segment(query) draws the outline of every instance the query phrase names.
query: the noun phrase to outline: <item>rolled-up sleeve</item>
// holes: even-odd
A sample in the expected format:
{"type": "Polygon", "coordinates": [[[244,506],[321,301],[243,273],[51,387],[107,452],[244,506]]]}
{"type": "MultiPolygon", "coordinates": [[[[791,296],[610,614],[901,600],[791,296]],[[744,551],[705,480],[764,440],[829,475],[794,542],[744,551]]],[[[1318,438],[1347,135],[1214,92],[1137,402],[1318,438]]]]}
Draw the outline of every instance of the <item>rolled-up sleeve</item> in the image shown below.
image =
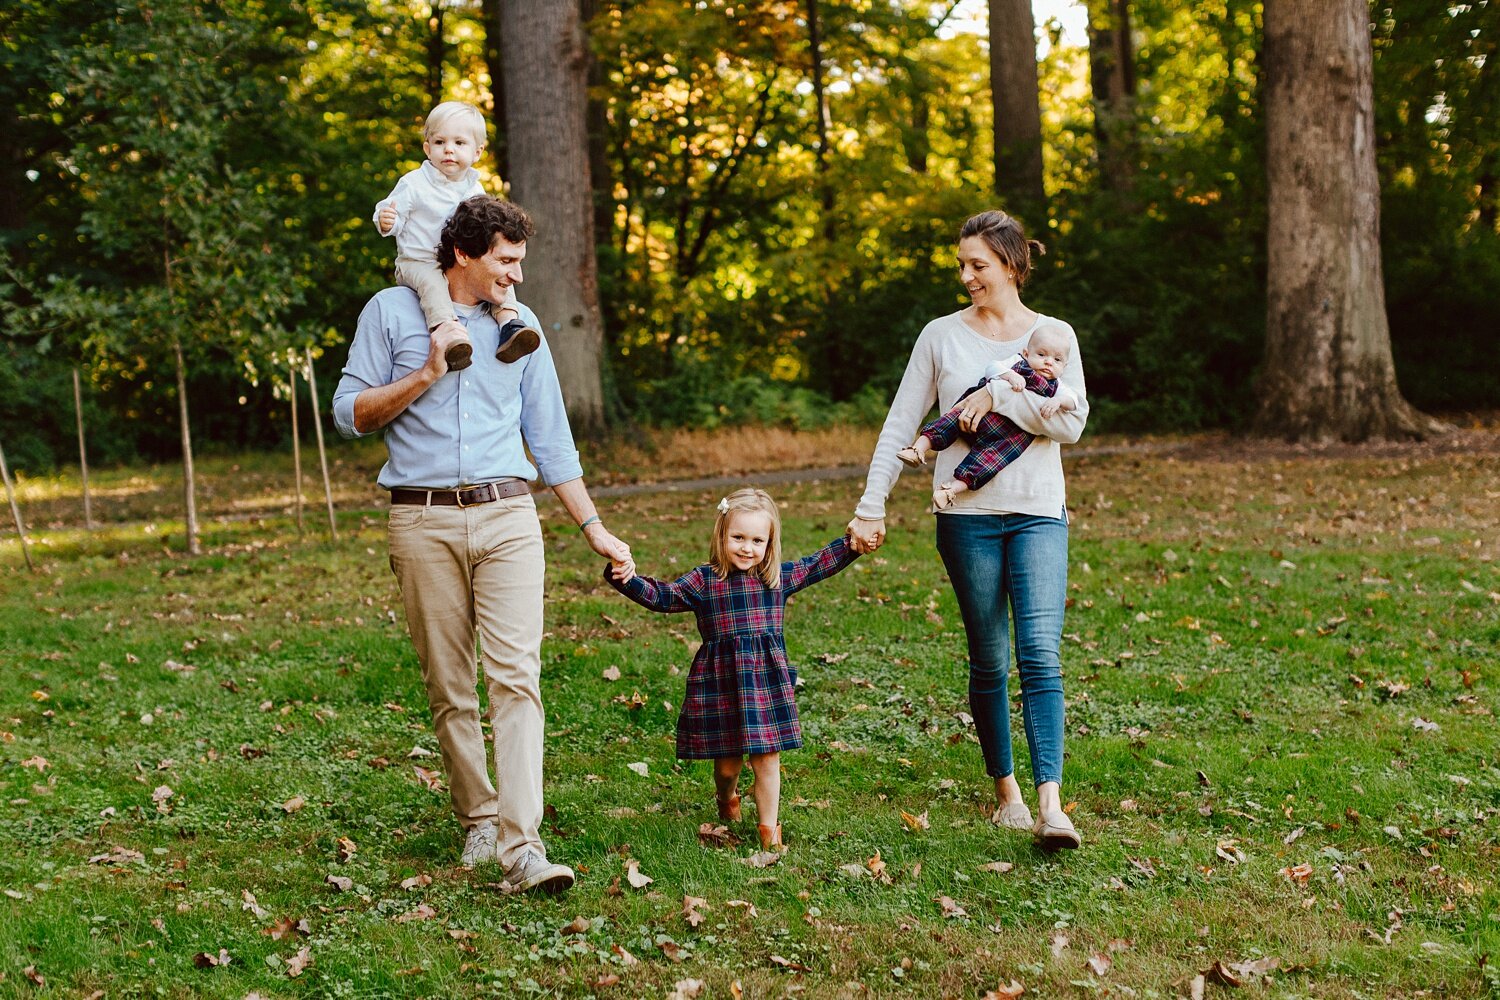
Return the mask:
{"type": "MultiPolygon", "coordinates": [[[[583,471],[571,431],[553,357],[544,336],[540,346],[528,360],[521,382],[522,405],[520,422],[522,435],[535,461],[539,475],[545,485],[553,486],[582,477],[583,471]]],[[[535,329],[541,329],[539,320],[529,307],[515,303],[522,319],[535,329]]]]}
{"type": "Polygon", "coordinates": [[[369,388],[386,385],[393,381],[392,350],[380,299],[372,298],[361,313],[347,361],[333,396],[332,408],[336,429],[345,439],[367,436],[356,428],[354,416],[355,403],[359,394],[369,388]]]}

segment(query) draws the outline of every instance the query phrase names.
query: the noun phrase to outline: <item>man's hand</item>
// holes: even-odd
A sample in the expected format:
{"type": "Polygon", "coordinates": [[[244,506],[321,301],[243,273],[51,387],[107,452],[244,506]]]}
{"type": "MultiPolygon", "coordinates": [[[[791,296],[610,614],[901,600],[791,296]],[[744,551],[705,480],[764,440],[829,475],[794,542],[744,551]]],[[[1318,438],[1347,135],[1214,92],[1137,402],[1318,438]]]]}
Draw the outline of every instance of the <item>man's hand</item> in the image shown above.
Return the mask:
{"type": "Polygon", "coordinates": [[[960,427],[963,431],[970,433],[974,432],[983,416],[989,413],[993,406],[993,400],[987,387],[982,387],[959,402],[960,415],[959,419],[960,427]]]}
{"type": "Polygon", "coordinates": [[[629,546],[606,529],[601,522],[596,521],[584,529],[584,536],[593,551],[618,566],[629,565],[630,575],[634,574],[633,558],[629,546]]]}
{"type": "Polygon", "coordinates": [[[464,326],[456,320],[447,320],[432,329],[429,355],[425,367],[433,371],[436,377],[440,378],[448,372],[448,366],[445,354],[450,345],[467,337],[467,332],[464,326]]]}
{"type": "Polygon", "coordinates": [[[393,201],[380,211],[378,218],[381,235],[389,235],[395,225],[398,218],[397,204],[393,201]]]}
{"type": "Polygon", "coordinates": [[[861,554],[868,554],[874,552],[883,544],[885,537],[885,526],[884,519],[867,519],[856,516],[849,522],[847,529],[852,549],[861,554]]]}

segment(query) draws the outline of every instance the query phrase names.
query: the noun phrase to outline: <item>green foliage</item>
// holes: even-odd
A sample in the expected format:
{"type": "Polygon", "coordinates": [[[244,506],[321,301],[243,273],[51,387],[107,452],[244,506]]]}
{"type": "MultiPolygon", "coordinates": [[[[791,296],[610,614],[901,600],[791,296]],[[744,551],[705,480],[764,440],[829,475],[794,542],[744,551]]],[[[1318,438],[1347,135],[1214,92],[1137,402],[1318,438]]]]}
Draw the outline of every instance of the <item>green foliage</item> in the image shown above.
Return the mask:
{"type": "MultiPolygon", "coordinates": [[[[287,357],[313,347],[324,387],[332,387],[360,306],[389,279],[393,247],[369,223],[371,207],[420,156],[419,122],[436,98],[469,99],[494,113],[482,7],[367,0],[122,6],[91,0],[15,0],[0,10],[0,242],[7,254],[3,309],[10,379],[25,371],[40,411],[67,405],[49,394],[82,362],[95,407],[114,420],[103,454],[165,457],[176,445],[159,421],[174,402],[164,359],[175,336],[189,349],[193,412],[208,445],[284,441],[283,387],[287,357]]],[[[982,36],[938,21],[948,7],[917,0],[819,5],[829,130],[820,170],[806,4],[789,0],[600,0],[589,28],[596,65],[598,248],[609,382],[625,420],[705,424],[758,418],[813,426],[817,411],[891,391],[923,324],[964,304],[952,270],[952,241],[962,219],[993,204],[987,55],[982,36]]],[[[1130,4],[1138,94],[1121,138],[1131,148],[1129,184],[1116,189],[1101,179],[1085,48],[1049,23],[1040,79],[1050,219],[1023,220],[1048,247],[1027,301],[1074,324],[1085,348],[1097,431],[1238,426],[1246,419],[1262,351],[1266,254],[1259,86],[1260,0],[1139,0],[1130,4]]],[[[1488,406],[1500,390],[1490,300],[1500,263],[1494,3],[1448,5],[1396,0],[1371,8],[1388,313],[1400,383],[1418,405],[1441,409],[1488,406]]],[[[68,440],[15,406],[0,415],[0,439],[21,441],[24,467],[71,461],[68,440]]]]}

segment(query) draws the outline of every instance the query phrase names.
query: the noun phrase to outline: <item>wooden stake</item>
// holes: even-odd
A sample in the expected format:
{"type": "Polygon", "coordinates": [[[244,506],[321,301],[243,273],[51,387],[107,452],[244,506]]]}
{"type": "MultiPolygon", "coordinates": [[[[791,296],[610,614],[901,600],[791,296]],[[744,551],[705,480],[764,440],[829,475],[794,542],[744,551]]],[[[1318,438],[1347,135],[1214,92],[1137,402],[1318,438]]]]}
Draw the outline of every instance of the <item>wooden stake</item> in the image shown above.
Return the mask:
{"type": "Polygon", "coordinates": [[[13,519],[28,569],[35,573],[36,569],[31,557],[23,523],[21,517],[2,448],[0,448],[0,476],[3,480],[13,519]]]}
{"type": "Polygon", "coordinates": [[[195,555],[200,553],[195,497],[195,479],[187,398],[186,391],[185,362],[180,340],[174,340],[173,345],[175,356],[183,462],[186,540],[188,554],[195,555]]]}
{"type": "Polygon", "coordinates": [[[304,532],[303,515],[304,499],[300,453],[300,439],[299,435],[296,385],[297,371],[295,363],[289,365],[289,375],[292,441],[293,445],[295,473],[295,514],[297,531],[300,539],[304,532]]]}
{"type": "Polygon", "coordinates": [[[81,387],[79,371],[75,365],[72,370],[80,463],[82,491],[86,528],[92,531],[96,526],[92,513],[85,440],[84,422],[82,408],[81,387]]]}
{"type": "Polygon", "coordinates": [[[327,460],[322,429],[313,359],[310,348],[306,348],[307,370],[312,408],[312,417],[314,424],[324,487],[331,536],[334,541],[338,540],[327,460]]]}

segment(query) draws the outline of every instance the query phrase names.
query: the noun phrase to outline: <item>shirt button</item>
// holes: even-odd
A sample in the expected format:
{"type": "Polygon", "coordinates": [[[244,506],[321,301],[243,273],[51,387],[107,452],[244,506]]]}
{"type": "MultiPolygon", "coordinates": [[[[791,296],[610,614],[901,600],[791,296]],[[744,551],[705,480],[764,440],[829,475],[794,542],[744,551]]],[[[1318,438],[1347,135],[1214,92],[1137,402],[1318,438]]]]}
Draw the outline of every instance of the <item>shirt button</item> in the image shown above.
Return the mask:
{"type": "Polygon", "coordinates": [[[464,418],[464,419],[468,419],[470,415],[467,412],[463,414],[464,418]]]}

